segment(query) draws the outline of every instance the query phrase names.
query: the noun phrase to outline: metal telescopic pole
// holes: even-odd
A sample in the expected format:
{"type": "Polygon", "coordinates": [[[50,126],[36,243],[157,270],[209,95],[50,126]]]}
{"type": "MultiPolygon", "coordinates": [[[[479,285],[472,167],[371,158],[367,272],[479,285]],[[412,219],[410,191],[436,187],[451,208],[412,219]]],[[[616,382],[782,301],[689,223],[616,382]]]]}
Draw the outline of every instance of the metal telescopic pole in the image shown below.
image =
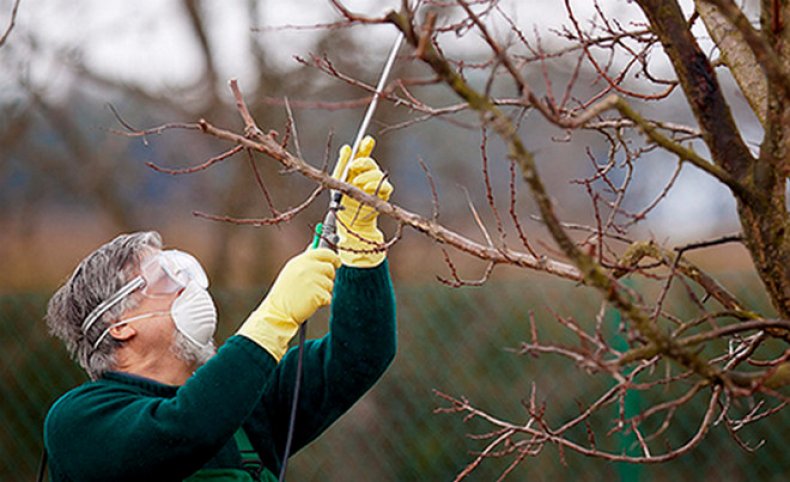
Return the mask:
{"type": "MultiPolygon", "coordinates": [[[[349,159],[339,178],[340,181],[345,181],[350,163],[355,157],[375,111],[398,52],[403,40],[403,33],[399,33],[391,50],[380,77],[372,100],[367,110],[356,136],[349,159]]],[[[305,321],[299,329],[297,369],[287,437],[279,478],[280,482],[284,482],[292,444],[300,389],[303,370],[303,362],[307,322],[305,321]]],[[[328,210],[323,221],[317,228],[313,248],[324,248],[337,249],[338,241],[336,213],[341,208],[342,192],[334,190],[330,191],[330,202],[328,210]]]]}
{"type": "MultiPolygon", "coordinates": [[[[400,32],[393,46],[383,69],[371,103],[370,103],[356,136],[349,159],[339,179],[341,181],[345,181],[347,177],[349,167],[352,161],[355,157],[376,109],[380,98],[389,75],[404,37],[400,32]]],[[[330,205],[322,224],[322,230],[318,247],[329,247],[336,246],[338,239],[336,231],[336,213],[340,208],[340,202],[342,199],[342,193],[334,190],[330,192],[330,205]]]]}

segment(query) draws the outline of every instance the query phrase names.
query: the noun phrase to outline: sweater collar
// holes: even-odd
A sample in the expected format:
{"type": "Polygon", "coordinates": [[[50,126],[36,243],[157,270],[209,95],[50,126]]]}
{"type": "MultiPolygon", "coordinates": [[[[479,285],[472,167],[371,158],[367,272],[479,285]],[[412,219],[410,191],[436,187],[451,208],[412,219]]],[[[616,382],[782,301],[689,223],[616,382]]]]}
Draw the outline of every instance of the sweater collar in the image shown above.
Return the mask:
{"type": "Polygon", "coordinates": [[[110,371],[104,373],[100,379],[103,380],[118,383],[139,389],[148,394],[157,396],[168,397],[174,396],[180,387],[178,386],[164,384],[152,379],[124,372],[110,371]]]}

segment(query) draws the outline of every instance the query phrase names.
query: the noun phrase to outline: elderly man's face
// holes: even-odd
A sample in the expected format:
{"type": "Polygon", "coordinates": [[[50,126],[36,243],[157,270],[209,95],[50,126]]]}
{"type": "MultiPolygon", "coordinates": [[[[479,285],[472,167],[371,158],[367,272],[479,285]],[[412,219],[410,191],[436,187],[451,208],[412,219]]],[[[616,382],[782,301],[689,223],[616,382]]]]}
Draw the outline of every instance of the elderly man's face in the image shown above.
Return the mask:
{"type": "Polygon", "coordinates": [[[151,317],[143,317],[131,322],[136,332],[137,341],[152,351],[166,351],[170,349],[176,330],[175,325],[170,314],[170,309],[179,292],[169,294],[153,296],[141,296],[141,300],[137,306],[123,314],[123,318],[131,318],[152,313],[151,317]]]}
{"type": "Polygon", "coordinates": [[[205,273],[197,260],[190,255],[174,250],[164,252],[156,251],[143,260],[139,275],[129,285],[142,282],[137,306],[123,313],[120,320],[110,327],[110,333],[114,338],[124,341],[138,353],[162,363],[178,360],[193,368],[202,365],[215,353],[215,346],[211,338],[216,327],[216,308],[206,288],[208,283],[205,273]]]}

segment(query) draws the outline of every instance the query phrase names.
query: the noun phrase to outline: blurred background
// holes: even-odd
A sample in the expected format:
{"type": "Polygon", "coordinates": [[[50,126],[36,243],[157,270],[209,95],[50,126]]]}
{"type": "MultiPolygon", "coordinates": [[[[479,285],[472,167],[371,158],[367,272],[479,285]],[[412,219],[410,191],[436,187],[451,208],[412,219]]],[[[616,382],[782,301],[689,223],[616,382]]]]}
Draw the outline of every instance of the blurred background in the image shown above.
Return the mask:
{"type": "MultiPolygon", "coordinates": [[[[118,0],[21,0],[13,31],[0,49],[0,452],[0,480],[32,480],[41,452],[41,422],[52,401],[86,379],[55,339],[49,338],[43,319],[46,301],[84,256],[122,231],[159,230],[167,245],[193,252],[206,265],[220,309],[220,340],[230,335],[263,295],[282,264],[309,243],[315,223],[322,219],[326,195],[288,224],[265,227],[242,226],[199,218],[195,212],[243,218],[267,218],[272,212],[245,156],[237,156],[195,174],[173,176],[151,169],[147,163],[169,168],[194,167],[230,147],[193,131],[170,130],[137,138],[117,132],[206,119],[217,126],[242,131],[226,81],[236,77],[260,128],[286,132],[288,98],[304,158],[315,166],[332,165],[339,146],[352,141],[367,104],[365,91],[311,67],[310,55],[325,56],[339,72],[374,85],[396,32],[392,27],[314,28],[341,20],[328,1],[320,0],[150,0],[135,3],[118,0]]],[[[552,311],[584,321],[595,314],[598,301],[594,293],[541,274],[503,267],[484,287],[452,289],[435,280],[448,274],[440,248],[418,233],[409,230],[389,254],[399,305],[399,354],[391,370],[347,416],[293,460],[291,480],[446,480],[454,478],[484,445],[465,436],[480,428],[455,416],[432,413],[442,402],[432,390],[465,397],[504,418],[527,420],[522,405],[534,381],[552,409],[552,419],[562,421],[578,412],[577,401],[605,391],[607,380],[587,376],[560,360],[519,356],[511,351],[529,336],[527,314],[533,310],[547,336],[566,337],[552,322],[552,311]]],[[[467,194],[485,222],[491,223],[482,176],[479,129],[469,129],[477,117],[465,113],[397,128],[419,114],[382,103],[370,130],[378,139],[375,156],[390,173],[397,204],[430,218],[433,208],[430,186],[419,163],[424,161],[437,185],[441,223],[481,242],[483,237],[471,216],[467,194]]],[[[717,430],[689,457],[663,466],[621,466],[550,451],[523,463],[508,480],[686,480],[785,480],[790,469],[781,419],[749,426],[746,441],[767,443],[755,454],[747,454],[717,430]]],[[[670,246],[738,231],[734,203],[722,186],[686,168],[667,199],[634,232],[670,246]]],[[[589,198],[572,180],[592,173],[588,155],[606,155],[606,147],[598,138],[575,132],[573,137],[528,114],[520,126],[565,221],[593,224],[589,198]]],[[[745,249],[727,244],[692,258],[759,310],[768,308],[745,249]]],[[[555,31],[568,21],[553,0],[525,2],[501,2],[528,35],[548,49],[563,46],[555,31]]],[[[297,175],[284,173],[273,160],[255,159],[276,209],[285,210],[306,198],[314,186],[297,175]]],[[[650,203],[670,178],[675,162],[648,155],[640,163],[629,202],[633,207],[650,203]]],[[[488,148],[493,189],[504,212],[508,209],[509,167],[501,147],[492,139],[488,148]]],[[[516,188],[521,223],[540,252],[550,245],[524,187],[516,188]]],[[[747,141],[758,144],[762,131],[729,77],[720,74],[747,141]]],[[[693,122],[681,95],[675,94],[659,105],[646,107],[651,115],[678,123],[693,122]]],[[[474,35],[446,43],[446,52],[470,63],[489,56],[474,35]]],[[[694,429],[705,403],[690,407],[668,439],[682,442],[694,429]]],[[[357,0],[344,2],[351,10],[375,16],[399,6],[399,1],[357,0]]],[[[625,0],[606,3],[608,13],[624,23],[640,21],[638,9],[625,0]]],[[[415,89],[425,103],[439,107],[459,102],[442,87],[415,89]]],[[[470,480],[494,480],[507,465],[492,460],[474,471],[470,480]]],[[[395,66],[394,77],[425,77],[428,71],[405,58],[395,66]]],[[[453,253],[461,276],[477,278],[485,265],[453,253]]],[[[549,75],[559,86],[572,74],[573,63],[557,61],[549,75]]],[[[0,0],[0,29],[9,24],[14,1],[0,0]]],[[[615,435],[600,443],[633,451],[633,442],[615,435]]],[[[311,336],[321,336],[327,321],[321,317],[310,325],[311,336]]],[[[542,71],[527,72],[537,91],[545,83],[542,71]]],[[[594,14],[586,2],[576,2],[579,16],[594,14]]],[[[657,58],[657,73],[667,74],[665,65],[657,58]]],[[[385,231],[393,233],[392,224],[383,219],[385,231]]]]}

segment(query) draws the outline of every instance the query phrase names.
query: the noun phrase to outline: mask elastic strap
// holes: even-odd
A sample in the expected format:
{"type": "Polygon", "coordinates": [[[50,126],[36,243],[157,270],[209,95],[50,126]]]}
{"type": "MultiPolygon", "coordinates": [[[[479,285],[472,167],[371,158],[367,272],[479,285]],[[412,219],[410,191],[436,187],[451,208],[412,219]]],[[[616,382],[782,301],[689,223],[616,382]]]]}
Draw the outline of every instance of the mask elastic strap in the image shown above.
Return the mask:
{"type": "Polygon", "coordinates": [[[92,326],[101,316],[131,293],[138,289],[146,283],[142,277],[143,276],[137,276],[118,290],[118,291],[109,298],[98,305],[86,318],[81,327],[83,334],[87,335],[88,331],[92,326]]]}
{"type": "Polygon", "coordinates": [[[101,342],[109,333],[112,328],[130,323],[142,319],[150,318],[170,314],[166,311],[158,311],[156,312],[146,313],[122,320],[112,324],[105,329],[93,345],[91,349],[95,350],[101,342]]]}

